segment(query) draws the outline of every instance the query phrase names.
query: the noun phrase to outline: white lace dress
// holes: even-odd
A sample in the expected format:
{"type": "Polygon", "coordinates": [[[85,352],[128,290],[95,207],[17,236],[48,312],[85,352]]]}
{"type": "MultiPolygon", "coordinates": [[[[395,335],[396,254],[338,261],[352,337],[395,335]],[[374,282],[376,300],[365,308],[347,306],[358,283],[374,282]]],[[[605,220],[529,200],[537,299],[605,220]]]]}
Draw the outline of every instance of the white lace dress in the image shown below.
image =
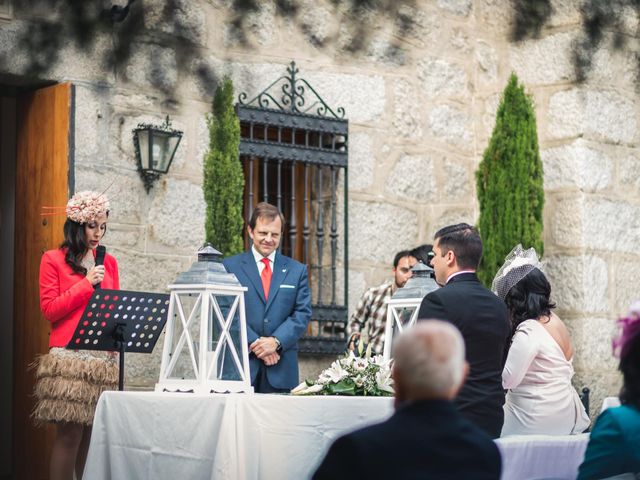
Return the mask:
{"type": "Polygon", "coordinates": [[[540,322],[530,318],[519,325],[514,335],[502,376],[503,387],[508,390],[504,407],[505,418],[501,436],[523,434],[538,434],[561,435],[582,433],[591,423],[576,391],[571,382],[574,372],[571,360],[566,359],[560,346],[540,322]]]}

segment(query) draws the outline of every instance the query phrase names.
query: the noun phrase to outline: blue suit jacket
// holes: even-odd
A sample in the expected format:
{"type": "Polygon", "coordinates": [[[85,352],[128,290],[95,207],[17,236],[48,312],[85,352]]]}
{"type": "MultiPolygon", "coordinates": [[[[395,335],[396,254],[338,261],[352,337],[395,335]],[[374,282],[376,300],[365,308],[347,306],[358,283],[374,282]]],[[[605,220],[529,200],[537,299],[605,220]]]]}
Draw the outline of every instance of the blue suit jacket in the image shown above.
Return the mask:
{"type": "MultiPolygon", "coordinates": [[[[297,351],[297,341],[305,332],[311,316],[311,299],[306,266],[277,252],[275,257],[269,298],[266,302],[257,265],[251,250],[241,254],[225,259],[223,263],[227,271],[235,274],[241,284],[249,289],[245,293],[246,318],[248,342],[250,344],[260,337],[275,336],[280,341],[282,348],[279,362],[275,365],[267,367],[267,379],[273,387],[281,389],[290,389],[296,386],[299,381],[297,351]]],[[[262,362],[250,352],[249,359],[252,385],[255,381],[259,367],[262,362]]]]}

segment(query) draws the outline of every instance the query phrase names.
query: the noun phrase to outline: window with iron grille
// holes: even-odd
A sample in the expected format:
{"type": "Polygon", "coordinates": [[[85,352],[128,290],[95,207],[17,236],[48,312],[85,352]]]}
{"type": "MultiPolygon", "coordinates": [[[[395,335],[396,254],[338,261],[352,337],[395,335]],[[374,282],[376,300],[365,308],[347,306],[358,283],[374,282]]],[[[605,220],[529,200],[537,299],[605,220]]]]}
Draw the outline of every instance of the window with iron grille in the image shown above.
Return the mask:
{"type": "MultiPolygon", "coordinates": [[[[307,265],[312,295],[312,319],[306,334],[299,343],[300,352],[320,354],[334,354],[344,351],[348,288],[347,209],[348,122],[344,117],[344,109],[332,110],[307,81],[297,76],[298,70],[293,61],[287,69],[287,75],[280,77],[250,101],[246,94],[241,94],[236,109],[241,126],[240,156],[245,174],[244,215],[247,223],[257,202],[265,201],[278,206],[286,218],[285,230],[280,247],[281,252],[307,265]]],[[[245,247],[250,246],[245,232],[245,247]]]]}

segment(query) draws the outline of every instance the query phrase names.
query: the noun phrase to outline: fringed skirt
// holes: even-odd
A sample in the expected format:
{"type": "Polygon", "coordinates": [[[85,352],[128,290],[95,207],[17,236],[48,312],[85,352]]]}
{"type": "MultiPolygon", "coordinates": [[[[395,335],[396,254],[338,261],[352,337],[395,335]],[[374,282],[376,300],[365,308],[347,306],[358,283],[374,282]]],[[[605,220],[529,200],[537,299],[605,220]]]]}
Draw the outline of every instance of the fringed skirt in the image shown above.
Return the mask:
{"type": "Polygon", "coordinates": [[[36,404],[33,414],[36,423],[40,424],[48,422],[68,422],[86,425],[92,425],[96,404],[101,393],[106,390],[116,390],[118,383],[118,365],[115,356],[106,352],[79,350],[71,350],[53,347],[49,353],[41,356],[35,361],[36,371],[36,379],[35,390],[36,404]]]}

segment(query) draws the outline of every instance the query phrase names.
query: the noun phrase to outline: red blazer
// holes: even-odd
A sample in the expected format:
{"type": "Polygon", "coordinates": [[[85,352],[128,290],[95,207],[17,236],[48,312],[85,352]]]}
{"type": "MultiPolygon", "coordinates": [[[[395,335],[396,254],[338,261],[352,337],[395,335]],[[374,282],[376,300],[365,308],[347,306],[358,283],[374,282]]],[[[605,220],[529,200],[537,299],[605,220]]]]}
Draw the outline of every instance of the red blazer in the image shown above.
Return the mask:
{"type": "MultiPolygon", "coordinates": [[[[70,266],[65,263],[66,249],[56,249],[44,252],[40,267],[40,307],[44,316],[51,324],[49,347],[65,347],[69,342],[87,304],[93,292],[94,288],[83,274],[73,272],[70,266]]],[[[119,289],[119,282],[117,262],[113,256],[106,254],[104,259],[105,275],[100,287],[107,289],[119,289]]]]}

